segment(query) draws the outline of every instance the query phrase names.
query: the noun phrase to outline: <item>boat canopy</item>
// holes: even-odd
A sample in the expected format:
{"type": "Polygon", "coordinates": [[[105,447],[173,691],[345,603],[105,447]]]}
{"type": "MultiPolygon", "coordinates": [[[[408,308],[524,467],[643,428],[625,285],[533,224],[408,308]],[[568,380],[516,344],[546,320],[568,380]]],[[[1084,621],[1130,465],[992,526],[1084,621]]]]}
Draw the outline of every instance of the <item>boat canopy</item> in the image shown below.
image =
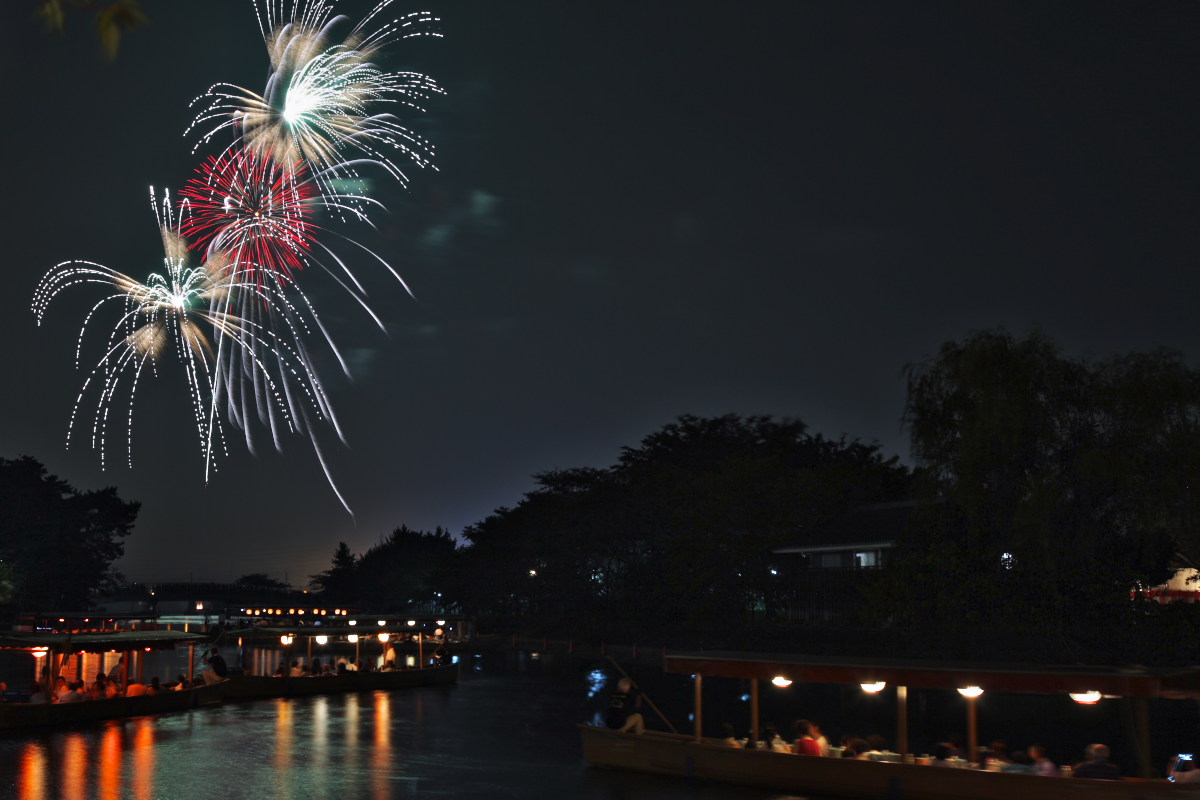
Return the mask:
{"type": "Polygon", "coordinates": [[[124,651],[140,649],[172,649],[181,644],[193,644],[207,639],[206,635],[170,630],[102,631],[82,633],[64,633],[0,635],[0,650],[40,650],[57,653],[124,651]]]}
{"type": "Polygon", "coordinates": [[[848,684],[885,684],[915,688],[935,688],[956,689],[973,685],[985,690],[1052,694],[1093,691],[1109,696],[1153,698],[1200,698],[1200,667],[1158,669],[1138,667],[1004,665],[877,659],[844,659],[831,657],[760,653],[707,651],[690,653],[671,653],[664,656],[664,669],[667,673],[769,680],[779,677],[797,682],[848,684]]]}

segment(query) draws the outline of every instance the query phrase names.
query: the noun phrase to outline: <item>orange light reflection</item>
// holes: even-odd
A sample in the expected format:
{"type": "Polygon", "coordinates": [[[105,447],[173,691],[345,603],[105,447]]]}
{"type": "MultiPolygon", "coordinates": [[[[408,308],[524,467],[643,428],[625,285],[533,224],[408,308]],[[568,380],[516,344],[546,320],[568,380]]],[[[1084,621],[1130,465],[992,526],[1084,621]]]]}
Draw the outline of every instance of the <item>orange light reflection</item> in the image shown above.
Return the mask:
{"type": "Polygon", "coordinates": [[[154,724],[148,719],[137,720],[137,728],[133,735],[133,795],[136,800],[155,800],[154,789],[154,776],[156,745],[154,724]]]}
{"type": "Polygon", "coordinates": [[[44,747],[38,743],[31,743],[24,748],[21,754],[18,779],[19,795],[22,800],[46,800],[46,753],[44,747]]]}
{"type": "MultiPolygon", "coordinates": [[[[120,800],[123,753],[122,748],[122,732],[119,723],[110,722],[105,725],[99,746],[99,763],[97,767],[98,772],[99,796],[102,800],[120,800]]],[[[81,780],[86,780],[86,773],[80,776],[81,780]]]]}
{"type": "Polygon", "coordinates": [[[73,732],[66,735],[63,745],[63,755],[61,765],[61,784],[63,789],[64,797],[81,798],[87,796],[85,779],[88,772],[88,755],[86,741],[80,733],[73,732]]]}

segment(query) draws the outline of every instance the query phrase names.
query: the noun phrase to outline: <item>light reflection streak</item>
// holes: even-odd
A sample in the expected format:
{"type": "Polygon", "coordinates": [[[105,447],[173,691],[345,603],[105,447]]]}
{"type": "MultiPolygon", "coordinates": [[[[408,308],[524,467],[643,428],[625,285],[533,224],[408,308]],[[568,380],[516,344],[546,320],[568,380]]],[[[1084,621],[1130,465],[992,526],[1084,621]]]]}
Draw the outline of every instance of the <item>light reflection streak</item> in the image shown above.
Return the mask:
{"type": "Polygon", "coordinates": [[[156,749],[156,729],[154,720],[143,718],[134,723],[138,726],[133,735],[133,797],[137,800],[155,800],[154,787],[154,777],[156,749]]]}
{"type": "Polygon", "coordinates": [[[17,783],[22,800],[47,800],[46,787],[46,755],[45,748],[39,743],[31,743],[24,748],[21,756],[17,783]]]}
{"type": "MultiPolygon", "coordinates": [[[[99,797],[103,800],[121,800],[121,782],[123,767],[122,730],[119,723],[109,721],[104,727],[98,747],[98,763],[95,767],[98,779],[99,797]]],[[[79,779],[86,782],[87,776],[84,771],[90,767],[86,763],[80,771],[79,779]]],[[[72,797],[82,795],[67,794],[72,797]]]]}
{"type": "Polygon", "coordinates": [[[88,767],[88,758],[87,745],[82,733],[73,732],[66,735],[63,745],[63,755],[61,765],[61,781],[64,797],[81,798],[86,796],[86,785],[85,778],[88,767]]]}
{"type": "Polygon", "coordinates": [[[392,751],[391,746],[391,721],[390,694],[385,691],[376,691],[374,695],[374,745],[372,749],[372,783],[373,795],[376,800],[391,800],[392,795],[391,766],[392,751]]]}
{"type": "Polygon", "coordinates": [[[328,698],[322,695],[314,698],[312,711],[313,719],[313,724],[311,740],[311,764],[316,774],[324,775],[328,760],[329,706],[328,698]]]}
{"type": "Polygon", "coordinates": [[[275,702],[276,724],[275,749],[275,769],[280,785],[280,792],[282,797],[289,797],[293,795],[291,789],[293,728],[293,711],[291,702],[287,700],[279,700],[275,702]]]}

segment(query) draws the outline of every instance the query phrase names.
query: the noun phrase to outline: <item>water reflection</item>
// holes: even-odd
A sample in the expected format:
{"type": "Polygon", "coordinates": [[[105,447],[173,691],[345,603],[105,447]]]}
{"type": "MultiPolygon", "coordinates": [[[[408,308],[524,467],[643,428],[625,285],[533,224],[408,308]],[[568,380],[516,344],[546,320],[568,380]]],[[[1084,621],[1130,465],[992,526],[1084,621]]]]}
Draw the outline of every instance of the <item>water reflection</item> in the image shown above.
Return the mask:
{"type": "Polygon", "coordinates": [[[28,745],[21,754],[17,788],[22,799],[29,800],[43,800],[47,799],[46,786],[46,748],[40,743],[35,742],[28,745]]]}
{"type": "Polygon", "coordinates": [[[589,690],[588,670],[573,669],[560,676],[541,674],[527,662],[518,675],[473,659],[482,669],[464,669],[458,686],[228,704],[214,709],[141,718],[34,735],[0,735],[0,797],[21,800],[127,800],[181,800],[195,796],[289,800],[302,797],[378,800],[427,796],[470,800],[503,797],[578,798],[582,800],[769,800],[779,796],[731,787],[701,787],[668,779],[590,770],[583,765],[574,723],[590,715],[589,690]]]}

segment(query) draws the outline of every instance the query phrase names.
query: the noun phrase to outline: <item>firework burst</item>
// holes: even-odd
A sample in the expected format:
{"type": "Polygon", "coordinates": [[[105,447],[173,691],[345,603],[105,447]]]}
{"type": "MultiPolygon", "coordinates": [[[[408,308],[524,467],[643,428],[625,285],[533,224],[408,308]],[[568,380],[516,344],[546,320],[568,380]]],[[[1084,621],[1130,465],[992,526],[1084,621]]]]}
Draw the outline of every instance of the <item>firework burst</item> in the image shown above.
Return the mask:
{"type": "Polygon", "coordinates": [[[92,418],[90,441],[105,466],[111,414],[117,397],[123,390],[129,397],[126,425],[128,460],[132,466],[134,402],[138,382],[146,371],[157,375],[159,362],[172,351],[184,369],[207,476],[226,449],[221,419],[216,412],[223,393],[229,395],[228,382],[234,364],[257,384],[256,401],[271,408],[260,410],[278,434],[279,428],[308,434],[319,454],[310,421],[323,421],[331,415],[328,401],[301,348],[258,321],[240,317],[231,310],[237,297],[254,297],[254,304],[293,320],[284,296],[240,279],[225,252],[212,251],[201,266],[191,265],[190,250],[166,193],[159,206],[150,190],[163,244],[163,265],[143,282],[116,270],[87,260],[58,263],[38,282],[32,306],[40,326],[52,301],[67,287],[99,283],[110,291],[88,311],[78,335],[75,356],[78,367],[92,322],[104,308],[119,304],[121,310],[106,336],[103,354],[84,381],[72,411],[67,440],[69,447],[85,401],[94,391],[97,397],[92,418]]]}
{"type": "Polygon", "coordinates": [[[200,144],[209,141],[219,130],[232,129],[249,148],[287,164],[304,159],[324,192],[339,178],[357,179],[357,165],[364,162],[375,163],[406,185],[407,176],[390,154],[395,151],[419,167],[432,167],[433,146],[389,113],[371,113],[374,107],[383,102],[397,103],[421,112],[423,101],[443,90],[427,75],[406,71],[389,72],[378,67],[373,60],[383,46],[395,40],[419,36],[438,36],[428,27],[438,20],[425,12],[418,12],[368,28],[393,1],[383,0],[340,43],[334,40],[333,29],[345,18],[333,16],[331,4],[322,0],[297,0],[287,13],[283,4],[268,0],[257,10],[272,69],[263,94],[230,84],[216,84],[195,102],[205,104],[188,130],[216,124],[201,137],[200,144]]]}
{"type": "Polygon", "coordinates": [[[268,282],[283,285],[293,282],[293,274],[303,268],[305,255],[310,251],[313,226],[310,220],[316,190],[306,178],[306,168],[302,162],[286,168],[273,159],[261,157],[252,150],[234,149],[206,161],[180,193],[190,211],[181,231],[210,254],[221,251],[227,253],[234,270],[261,286],[268,282]],[[263,276],[265,269],[272,272],[272,276],[263,276]]]}

